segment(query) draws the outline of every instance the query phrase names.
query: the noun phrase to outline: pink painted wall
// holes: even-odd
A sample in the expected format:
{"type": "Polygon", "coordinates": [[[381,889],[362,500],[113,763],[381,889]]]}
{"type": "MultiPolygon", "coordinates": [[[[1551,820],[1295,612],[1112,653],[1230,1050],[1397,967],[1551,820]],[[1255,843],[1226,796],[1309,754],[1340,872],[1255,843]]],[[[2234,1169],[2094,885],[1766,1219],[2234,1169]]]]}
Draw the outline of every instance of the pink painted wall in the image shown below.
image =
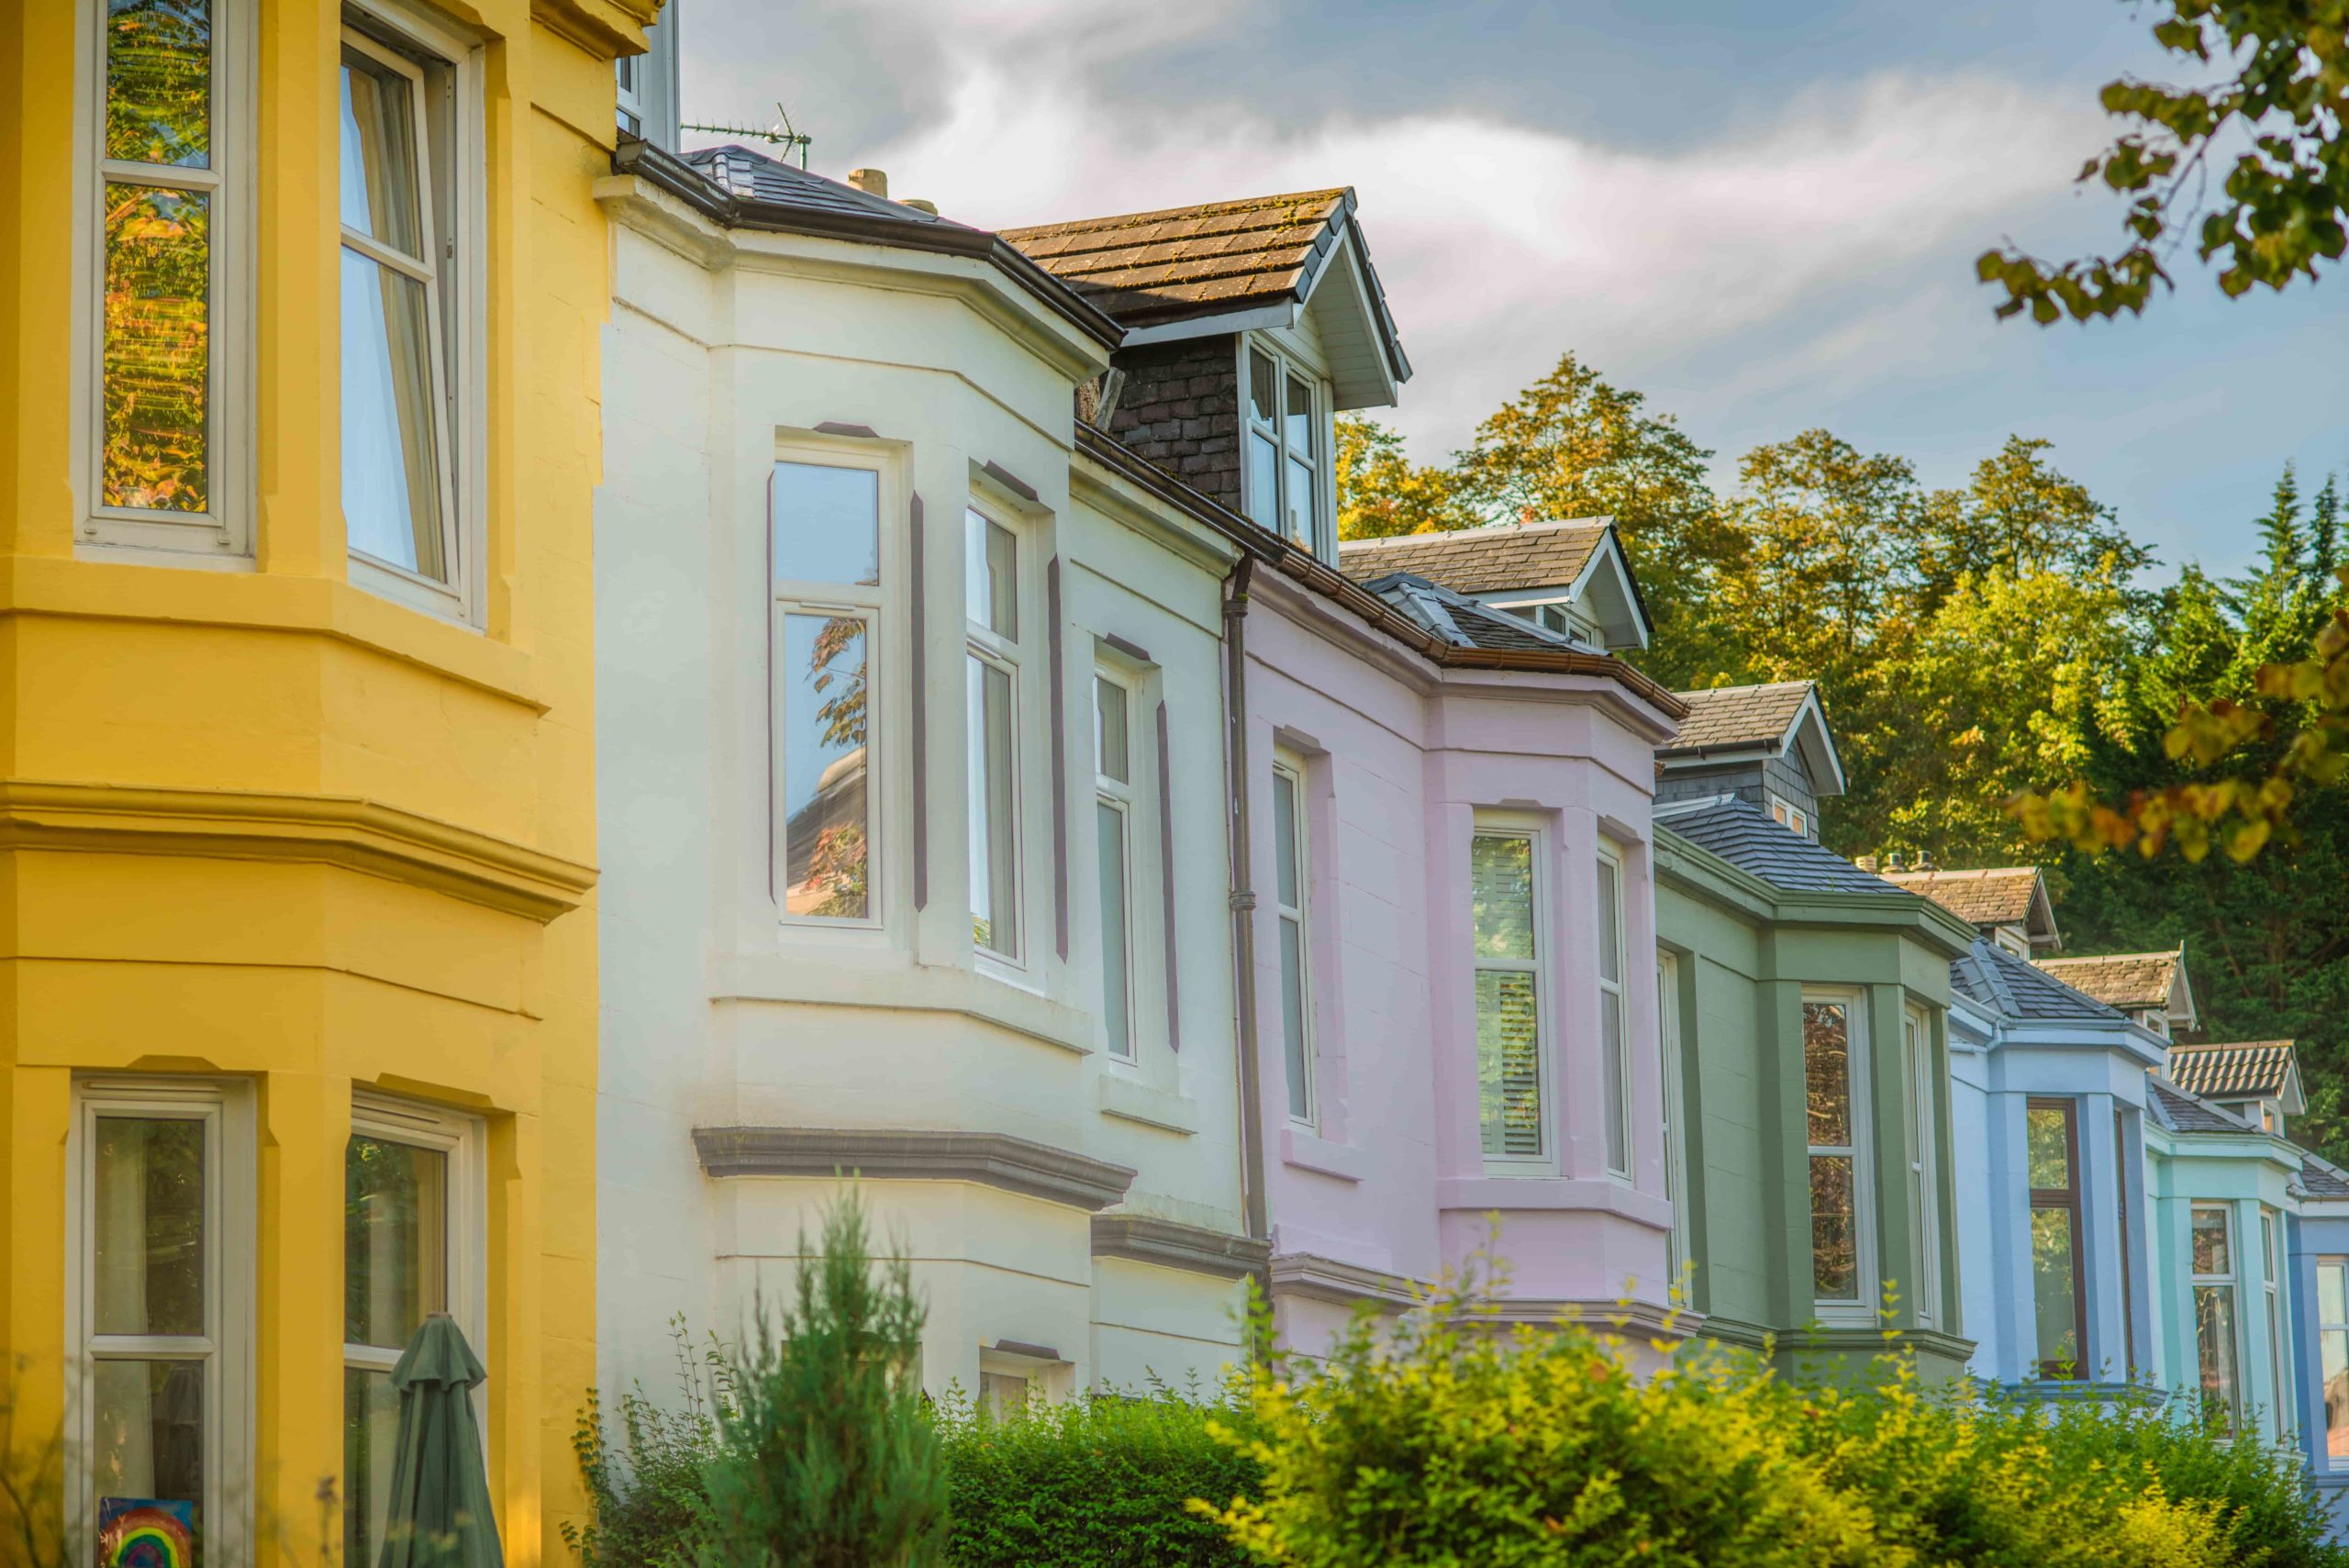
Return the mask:
{"type": "Polygon", "coordinates": [[[1459,1267],[1485,1242],[1497,1215],[1510,1296],[1535,1312],[1548,1303],[1667,1302],[1667,1202],[1649,824],[1655,747],[1672,722],[1617,684],[1590,676],[1439,669],[1399,649],[1327,600],[1276,578],[1259,577],[1246,629],[1260,1054],[1276,1299],[1291,1343],[1313,1351],[1347,1312],[1346,1289],[1278,1284],[1301,1254],[1417,1281],[1459,1267]],[[1554,1168],[1537,1175],[1487,1174],[1478,1128],[1469,866],[1470,840],[1478,809],[1527,817],[1540,830],[1546,933],[1540,959],[1541,1007],[1551,1027],[1554,1168]],[[1290,1121],[1284,1064],[1272,786],[1276,749],[1303,760],[1308,800],[1311,996],[1319,1114],[1312,1129],[1290,1121]],[[1602,834],[1622,858],[1631,1169],[1628,1180],[1606,1170],[1596,879],[1602,834]]]}

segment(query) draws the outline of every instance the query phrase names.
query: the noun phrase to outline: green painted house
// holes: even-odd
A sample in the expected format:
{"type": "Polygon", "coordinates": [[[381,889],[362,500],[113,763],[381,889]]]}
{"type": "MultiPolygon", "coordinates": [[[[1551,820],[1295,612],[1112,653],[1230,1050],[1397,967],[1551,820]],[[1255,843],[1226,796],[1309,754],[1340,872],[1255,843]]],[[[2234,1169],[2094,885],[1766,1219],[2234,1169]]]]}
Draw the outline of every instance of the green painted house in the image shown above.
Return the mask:
{"type": "Polygon", "coordinates": [[[1886,1329],[1897,1329],[1929,1380],[1958,1375],[1971,1352],[1958,1307],[1946,1026],[1951,961],[1970,951],[1974,930],[1943,907],[1860,870],[1815,841],[1815,804],[1842,784],[1823,717],[1809,683],[1684,695],[1694,709],[1678,740],[1659,756],[1655,895],[1670,1105],[1675,1118],[1675,1262],[1685,1270],[1687,1305],[1705,1320],[1700,1334],[1720,1342],[1772,1347],[1779,1362],[1811,1373],[1854,1370],[1887,1349],[1886,1329]],[[1701,775],[1702,790],[1672,786],[1701,775]]]}

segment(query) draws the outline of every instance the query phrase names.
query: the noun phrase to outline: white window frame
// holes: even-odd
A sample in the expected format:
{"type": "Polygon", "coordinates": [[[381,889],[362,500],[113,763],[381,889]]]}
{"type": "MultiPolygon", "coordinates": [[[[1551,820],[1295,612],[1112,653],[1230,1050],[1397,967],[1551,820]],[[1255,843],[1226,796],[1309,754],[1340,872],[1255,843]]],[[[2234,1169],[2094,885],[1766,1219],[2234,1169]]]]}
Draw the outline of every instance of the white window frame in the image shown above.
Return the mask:
{"type": "Polygon", "coordinates": [[[2285,1317],[2282,1299],[2281,1276],[2286,1244],[2281,1213],[2263,1204],[2259,1210],[2262,1244],[2263,1299],[2271,1377],[2268,1403],[2272,1411],[2276,1435],[2280,1441],[2291,1438],[2293,1427],[2287,1393],[2288,1385],[2286,1370],[2290,1362],[2284,1344],[2285,1317]]]}
{"type": "Polygon", "coordinates": [[[97,1498],[92,1460],[96,1446],[95,1365],[102,1360],[201,1359],[206,1362],[205,1396],[206,1494],[201,1519],[208,1559],[232,1562],[250,1547],[254,1439],[257,1234],[257,1123],[250,1087],[239,1080],[107,1076],[76,1083],[67,1163],[67,1239],[66,1300],[72,1362],[64,1478],[72,1504],[66,1533],[78,1558],[94,1558],[97,1498]],[[201,1336],[100,1336],[95,1333],[95,1122],[102,1117],[200,1121],[206,1126],[206,1332],[201,1336]]]}
{"type": "Polygon", "coordinates": [[[1686,1292],[1690,1282],[1691,1254],[1686,1143],[1682,1098],[1684,1095],[1678,954],[1660,948],[1657,953],[1659,1023],[1664,1104],[1663,1124],[1666,1195],[1673,1207],[1673,1223],[1666,1240],[1671,1289],[1675,1293],[1686,1292]]]}
{"type": "MultiPolygon", "coordinates": [[[[969,671],[975,662],[1007,673],[1010,696],[1008,815],[1010,863],[1010,902],[1014,911],[1016,951],[1008,954],[971,938],[977,962],[985,969],[1027,984],[1029,973],[1041,968],[1036,925],[1029,898],[1030,878],[1027,873],[1030,716],[1035,707],[1029,686],[1032,667],[1042,662],[1031,645],[1040,617],[1039,595],[1028,592],[1036,536],[1011,509],[973,495],[956,535],[957,557],[967,564],[967,528],[974,516],[1011,535],[1014,636],[1007,638],[968,617],[968,583],[962,596],[965,639],[962,695],[967,723],[969,671]]],[[[983,742],[974,735],[966,737],[964,796],[967,817],[971,782],[966,772],[983,742]]],[[[974,835],[981,826],[974,818],[965,825],[974,835]]],[[[977,889],[971,886],[969,903],[975,906],[977,889]]]]}
{"type": "Polygon", "coordinates": [[[1321,559],[1333,559],[1334,439],[1330,379],[1266,337],[1241,334],[1238,339],[1241,446],[1241,513],[1321,559]],[[1286,392],[1291,379],[1305,384],[1310,400],[1314,450],[1301,459],[1313,473],[1309,538],[1299,541],[1287,530],[1289,467],[1294,452],[1286,439],[1286,392]],[[1271,502],[1275,521],[1266,523],[1257,517],[1252,473],[1252,442],[1259,434],[1272,439],[1277,454],[1275,493],[1271,502]],[[1273,364],[1275,421],[1269,428],[1256,417],[1252,353],[1263,353],[1273,364]]]}
{"type": "MultiPolygon", "coordinates": [[[[1616,1028],[1612,1040],[1604,1038],[1604,1003],[1599,1004],[1599,1051],[1612,1055],[1616,1072],[1615,1113],[1620,1119],[1621,1164],[1609,1158],[1605,1167],[1611,1177],[1629,1182],[1637,1161],[1628,987],[1629,910],[1623,853],[1615,844],[1602,838],[1597,846],[1597,875],[1602,888],[1611,889],[1615,925],[1614,980],[1608,979],[1604,952],[1594,978],[1600,997],[1612,994],[1616,999],[1616,1028]]],[[[1537,862],[1537,909],[1541,870],[1537,862]]],[[[1606,1063],[1600,1062],[1602,1087],[1606,1063]]]]}
{"type": "Polygon", "coordinates": [[[778,441],[771,462],[870,473],[875,477],[876,584],[869,585],[782,578],[775,559],[776,499],[772,479],[767,488],[765,551],[769,561],[770,758],[771,888],[776,919],[794,938],[829,933],[879,931],[886,919],[890,809],[895,798],[885,727],[890,717],[887,641],[893,625],[891,584],[897,580],[896,548],[888,518],[896,513],[890,467],[820,447],[778,441]],[[860,619],[864,626],[866,726],[866,914],[860,917],[790,914],[785,906],[789,871],[787,760],[789,673],[783,668],[789,617],[860,619]]]}
{"type": "Polygon", "coordinates": [[[2349,1357],[2349,1317],[2340,1321],[2329,1320],[2324,1314],[2324,1280],[2328,1270],[2340,1275],[2342,1301],[2349,1305],[2349,1255],[2325,1254],[2315,1258],[2315,1293],[2310,1307],[2315,1321],[2316,1360],[2311,1369],[2316,1379],[2314,1414],[2322,1424],[2315,1434],[2314,1449],[2318,1461],[2329,1473],[2349,1469],[2349,1455],[2334,1456],[2331,1451],[2331,1432],[2325,1377],[2325,1348],[2328,1336],[2340,1335],[2344,1344],[2344,1355],[2349,1357]]]}
{"type": "MultiPolygon", "coordinates": [[[[442,251],[428,288],[428,317],[434,322],[435,413],[441,422],[442,528],[450,571],[445,584],[346,547],[347,573],[351,584],[427,613],[479,628],[486,587],[487,182],[484,61],[481,45],[430,12],[399,0],[348,0],[341,42],[413,75],[417,83],[419,200],[428,248],[442,251]],[[440,232],[430,181],[444,166],[451,182],[447,232],[440,232]],[[431,128],[438,124],[450,143],[446,163],[431,155],[431,128]],[[449,102],[436,113],[429,94],[444,89],[449,102]]],[[[396,254],[339,228],[338,255],[346,245],[381,262],[396,254]]]]}
{"type": "Polygon", "coordinates": [[[1937,1327],[1943,1296],[1937,1140],[1939,1104],[1930,1018],[1923,1008],[1909,1003],[1903,1009],[1904,1063],[1909,1073],[1909,1158],[1911,1198],[1919,1251],[1917,1277],[1913,1284],[1916,1319],[1920,1328],[1937,1327]]]}
{"type": "Polygon", "coordinates": [[[1297,900],[1293,904],[1280,900],[1278,872],[1282,848],[1279,842],[1277,804],[1268,824],[1275,871],[1268,890],[1275,913],[1275,969],[1276,988],[1282,984],[1279,960],[1281,926],[1294,925],[1297,932],[1299,1042],[1297,1055],[1302,1073],[1293,1076],[1288,1072],[1286,996],[1279,995],[1284,1066],[1289,1124],[1306,1131],[1317,1131],[1319,1120],[1314,981],[1311,871],[1313,859],[1306,764],[1303,757],[1285,750],[1276,752],[1273,766],[1273,788],[1290,792],[1292,840],[1288,851],[1297,900]]]}
{"type": "MultiPolygon", "coordinates": [[[[1142,900],[1137,896],[1137,857],[1134,851],[1140,795],[1136,783],[1142,694],[1139,683],[1130,673],[1103,662],[1094,666],[1096,794],[1097,814],[1106,807],[1119,817],[1118,851],[1123,862],[1119,884],[1124,902],[1125,962],[1122,980],[1125,1000],[1126,1037],[1123,1048],[1107,1037],[1108,1017],[1104,1014],[1105,1051],[1109,1060],[1129,1067],[1141,1062],[1142,1019],[1137,940],[1142,900]],[[1100,685],[1105,684],[1124,694],[1126,780],[1116,779],[1103,767],[1105,733],[1100,718],[1100,685]]],[[[1104,1005],[1113,978],[1108,973],[1106,942],[1102,951],[1104,1005]]]]}
{"type": "Polygon", "coordinates": [[[1530,1178],[1556,1176],[1561,1167],[1559,1068],[1554,1006],[1549,970],[1554,953],[1551,904],[1553,885],[1549,860],[1554,840],[1541,819],[1521,814],[1481,810],[1475,813],[1469,847],[1473,857],[1474,840],[1486,836],[1527,840],[1531,878],[1532,956],[1524,960],[1488,957],[1476,951],[1471,911],[1471,1037],[1474,1040],[1475,975],[1486,972],[1527,973],[1532,980],[1536,1029],[1535,1040],[1542,1148],[1535,1155],[1482,1153],[1483,1136],[1480,1114],[1477,1142],[1486,1175],[1530,1178]]]}
{"type": "Polygon", "coordinates": [[[2199,1398],[2200,1331],[2199,1294],[2204,1288],[2226,1290],[2230,1303],[2231,1351],[2233,1377],[2228,1418],[2230,1439],[2242,1435],[2245,1416],[2244,1378],[2248,1358],[2245,1352],[2239,1242],[2241,1239],[2234,1204],[2224,1202],[2190,1202],[2188,1211],[2188,1262],[2189,1271],[2188,1318],[2195,1344],[2193,1385],[2199,1398]],[[2222,1273],[2205,1273],[2193,1266],[2192,1225],[2194,1214],[2207,1211],[2220,1214],[2224,1220],[2228,1269],[2222,1273]]]}
{"type": "Polygon", "coordinates": [[[207,167],[199,170],[106,159],[106,0],[78,0],[81,72],[74,116],[74,345],[71,383],[72,468],[79,497],[75,548],[104,559],[136,552],[158,563],[245,571],[253,567],[255,243],[256,39],[251,0],[211,0],[213,37],[207,167]],[[209,201],[207,286],[206,509],[189,513],[111,506],[104,502],[105,185],[109,180],[206,195],[209,201]]]}
{"type": "MultiPolygon", "coordinates": [[[[1847,1145],[1814,1145],[1808,1142],[1807,1106],[1805,1191],[1808,1207],[1809,1162],[1812,1158],[1849,1156],[1853,1168],[1855,1286],[1857,1299],[1813,1298],[1814,1312],[1820,1322],[1875,1324],[1879,1295],[1872,1130],[1872,1081],[1866,992],[1855,989],[1805,986],[1800,995],[1800,1005],[1821,1004],[1842,1006],[1847,1032],[1848,1098],[1851,1143],[1847,1145]]],[[[1798,1048],[1804,1052],[1804,1081],[1807,1084],[1807,1044],[1798,1035],[1798,1048]]]]}
{"type": "Polygon", "coordinates": [[[615,60],[616,120],[618,128],[632,136],[644,138],[647,111],[639,81],[646,69],[653,63],[650,55],[621,54],[615,60]]]}
{"type": "MultiPolygon", "coordinates": [[[[427,1149],[446,1156],[447,1309],[490,1377],[472,1391],[475,1418],[486,1431],[488,1391],[498,1373],[487,1338],[487,1193],[484,1125],[478,1118],[424,1104],[362,1091],[353,1096],[351,1135],[427,1149]]],[[[341,1368],[389,1373],[397,1363],[401,1351],[345,1342],[341,1346],[341,1368]]],[[[347,1509],[355,1492],[346,1475],[341,1489],[347,1509]]],[[[339,1475],[344,1458],[339,1450],[333,1459],[339,1475]]],[[[338,1278],[344,1261],[337,1259],[338,1278]]]]}

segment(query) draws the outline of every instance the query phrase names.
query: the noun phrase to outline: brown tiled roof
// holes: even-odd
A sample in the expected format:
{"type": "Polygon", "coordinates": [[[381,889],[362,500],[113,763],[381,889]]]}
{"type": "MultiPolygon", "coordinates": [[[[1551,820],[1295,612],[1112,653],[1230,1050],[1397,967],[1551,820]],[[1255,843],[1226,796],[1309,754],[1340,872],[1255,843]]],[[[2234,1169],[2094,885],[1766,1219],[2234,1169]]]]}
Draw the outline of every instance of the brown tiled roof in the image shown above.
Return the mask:
{"type": "Polygon", "coordinates": [[[1398,571],[1420,577],[1457,593],[1473,595],[1513,589],[1567,585],[1575,582],[1608,533],[1606,522],[1579,520],[1498,526],[1343,542],[1340,547],[1340,568],[1357,581],[1370,581],[1398,571]]]}
{"type": "Polygon", "coordinates": [[[2116,1008],[2165,1010],[2169,1006],[2181,957],[2179,951],[2042,959],[2037,962],[2042,969],[2098,1000],[2116,1008]]]}
{"type": "Polygon", "coordinates": [[[1351,192],[1339,188],[1087,219],[1001,231],[1001,237],[1127,328],[1296,298],[1336,239],[1334,222],[1350,206],[1351,192]]]}
{"type": "Polygon", "coordinates": [[[2021,926],[2031,924],[2031,895],[2039,889],[2039,869],[2035,866],[1998,866],[1981,871],[1887,871],[1883,879],[1911,893],[1920,893],[1959,918],[1977,926],[2021,926]]]}
{"type": "Polygon", "coordinates": [[[2193,1094],[2205,1098],[2279,1098],[2285,1095],[2294,1062],[2294,1042],[2288,1040],[2171,1048],[2167,1070],[2172,1080],[2193,1094]]]}
{"type": "Polygon", "coordinates": [[[1799,681],[1767,684],[1712,688],[1676,694],[1690,708],[1675,742],[1660,751],[1663,755],[1710,748],[1773,744],[1784,738],[1813,689],[1810,682],[1799,681]]]}

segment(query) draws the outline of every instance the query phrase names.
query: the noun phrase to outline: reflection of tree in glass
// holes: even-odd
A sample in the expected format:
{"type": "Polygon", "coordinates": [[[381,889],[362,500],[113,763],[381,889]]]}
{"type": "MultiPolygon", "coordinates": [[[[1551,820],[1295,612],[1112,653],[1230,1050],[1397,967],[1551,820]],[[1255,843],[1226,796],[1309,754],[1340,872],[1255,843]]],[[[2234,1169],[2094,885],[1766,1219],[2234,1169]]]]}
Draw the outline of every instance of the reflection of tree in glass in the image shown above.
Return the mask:
{"type": "MultiPolygon", "coordinates": [[[[809,688],[823,697],[816,712],[824,746],[850,748],[859,754],[858,774],[863,776],[862,751],[867,741],[867,662],[864,621],[853,617],[829,617],[814,639],[809,657],[809,688]],[[835,669],[833,662],[852,647],[859,654],[853,665],[835,669]]],[[[866,915],[869,839],[861,818],[829,824],[818,832],[802,885],[824,895],[806,911],[816,917],[862,918],[866,915]]]]}
{"type": "Polygon", "coordinates": [[[106,246],[103,500],[109,506],[200,513],[208,505],[206,429],[208,359],[209,205],[206,195],[109,182],[106,186],[106,246]]]}
{"type": "MultiPolygon", "coordinates": [[[[411,1230],[426,1202],[413,1148],[366,1137],[352,1137],[346,1149],[346,1260],[367,1260],[375,1256],[373,1233],[384,1226],[411,1230]]],[[[373,1296],[379,1284],[366,1267],[345,1268],[346,1337],[355,1343],[397,1331],[396,1326],[373,1322],[376,1305],[373,1296]]],[[[392,1250],[396,1256],[408,1256],[413,1244],[411,1237],[398,1236],[392,1250]]]]}
{"type": "Polygon", "coordinates": [[[207,0],[108,0],[106,157],[116,161],[203,168],[208,163],[211,25],[207,0]]]}
{"type": "Polygon", "coordinates": [[[1818,1146],[1842,1146],[1850,1143],[1848,1040],[1842,1009],[1835,1005],[1806,1004],[1804,1007],[1806,1080],[1809,1143],[1818,1146]]]}

